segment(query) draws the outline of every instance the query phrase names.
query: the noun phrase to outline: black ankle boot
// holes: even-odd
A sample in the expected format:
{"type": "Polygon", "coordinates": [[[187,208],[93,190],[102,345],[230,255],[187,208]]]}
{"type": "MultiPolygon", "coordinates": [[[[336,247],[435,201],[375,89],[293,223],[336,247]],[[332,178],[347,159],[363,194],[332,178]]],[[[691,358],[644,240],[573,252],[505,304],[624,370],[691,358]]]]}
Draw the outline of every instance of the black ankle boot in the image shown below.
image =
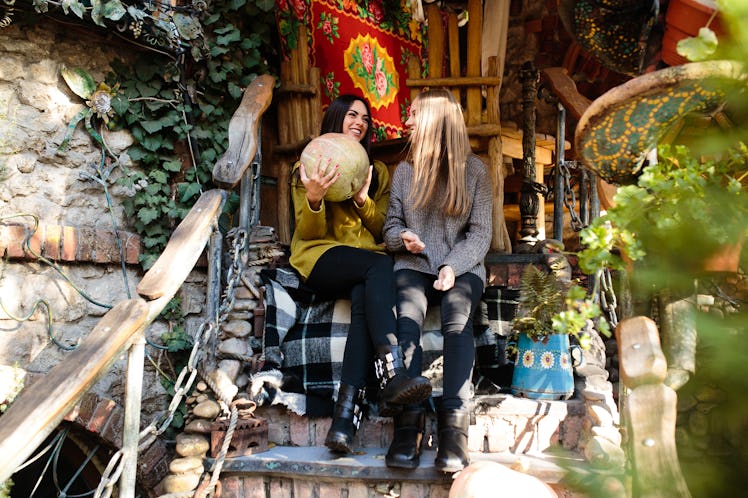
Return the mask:
{"type": "Polygon", "coordinates": [[[438,442],[437,453],[434,465],[435,469],[442,472],[449,473],[460,471],[470,463],[468,448],[468,432],[470,417],[468,411],[449,410],[451,411],[439,411],[438,416],[438,442]]]}
{"type": "Polygon", "coordinates": [[[424,430],[425,416],[424,409],[420,407],[407,407],[394,417],[394,434],[393,439],[385,459],[387,467],[413,469],[418,467],[420,460],[420,446],[424,430]]]}
{"type": "Polygon", "coordinates": [[[353,438],[360,424],[362,414],[361,407],[365,394],[365,390],[356,388],[347,384],[341,383],[339,389],[338,395],[334,410],[332,423],[326,437],[325,444],[332,451],[344,453],[349,453],[353,452],[352,445],[353,438]]]}
{"type": "Polygon", "coordinates": [[[431,393],[431,385],[428,379],[420,375],[413,378],[409,377],[406,371],[402,350],[399,346],[385,345],[387,346],[376,346],[377,358],[375,362],[376,375],[380,383],[380,396],[383,406],[410,404],[418,404],[427,399],[431,393]]]}

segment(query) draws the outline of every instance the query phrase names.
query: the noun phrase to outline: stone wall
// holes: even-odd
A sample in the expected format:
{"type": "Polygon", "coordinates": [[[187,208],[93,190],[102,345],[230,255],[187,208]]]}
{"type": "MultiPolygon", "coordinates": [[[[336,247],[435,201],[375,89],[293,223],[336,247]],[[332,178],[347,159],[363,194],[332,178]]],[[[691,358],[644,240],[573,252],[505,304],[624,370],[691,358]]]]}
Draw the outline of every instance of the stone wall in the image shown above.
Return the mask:
{"type": "MultiPolygon", "coordinates": [[[[57,151],[74,116],[85,107],[84,100],[71,91],[59,73],[62,66],[86,69],[97,82],[103,81],[112,60],[133,54],[133,48],[87,30],[47,21],[33,27],[14,25],[0,29],[0,148],[0,256],[4,257],[0,282],[0,364],[12,379],[27,372],[40,375],[58,363],[96,324],[110,306],[133,295],[143,272],[137,263],[141,241],[129,226],[121,204],[127,192],[115,183],[123,169],[114,166],[107,185],[112,200],[110,209],[103,185],[86,177],[96,173],[94,167],[101,162],[101,151],[80,122],[66,151],[57,151]]],[[[205,270],[194,271],[180,293],[192,329],[205,309],[205,270]]],[[[146,365],[143,420],[150,423],[149,414],[161,410],[168,401],[155,370],[146,365]]],[[[124,388],[124,360],[119,361],[93,389],[99,395],[119,402],[124,388]]],[[[103,139],[123,167],[134,167],[126,152],[133,140],[129,133],[103,131],[103,139]]],[[[147,332],[148,339],[157,344],[169,324],[156,321],[147,332]]],[[[149,353],[157,363],[162,352],[149,347],[149,353]]],[[[8,379],[2,378],[0,385],[14,384],[8,379]]],[[[0,392],[0,404],[7,394],[0,392]]]]}

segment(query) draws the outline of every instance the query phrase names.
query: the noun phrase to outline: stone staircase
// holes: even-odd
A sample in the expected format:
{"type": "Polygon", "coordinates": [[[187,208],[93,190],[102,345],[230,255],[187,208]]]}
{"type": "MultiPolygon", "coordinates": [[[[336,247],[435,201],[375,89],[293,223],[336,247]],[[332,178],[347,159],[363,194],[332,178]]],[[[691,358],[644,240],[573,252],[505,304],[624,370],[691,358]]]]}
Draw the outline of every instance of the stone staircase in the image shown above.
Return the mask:
{"type": "MultiPolygon", "coordinates": [[[[267,420],[269,445],[266,451],[246,451],[246,456],[235,456],[224,459],[221,475],[221,497],[252,498],[372,498],[377,497],[428,498],[448,497],[453,477],[435,471],[433,467],[436,445],[436,419],[433,413],[427,416],[420,467],[414,470],[389,469],[383,460],[393,433],[392,419],[376,417],[364,420],[354,442],[357,450],[354,454],[341,456],[330,452],[324,446],[324,439],[331,422],[330,418],[309,419],[277,405],[258,408],[254,414],[267,420]]],[[[490,460],[535,477],[548,484],[561,497],[581,497],[564,484],[565,466],[587,466],[583,447],[591,436],[585,400],[576,398],[566,401],[544,401],[519,398],[506,394],[475,396],[474,420],[469,431],[469,446],[472,461],[490,460]]]]}

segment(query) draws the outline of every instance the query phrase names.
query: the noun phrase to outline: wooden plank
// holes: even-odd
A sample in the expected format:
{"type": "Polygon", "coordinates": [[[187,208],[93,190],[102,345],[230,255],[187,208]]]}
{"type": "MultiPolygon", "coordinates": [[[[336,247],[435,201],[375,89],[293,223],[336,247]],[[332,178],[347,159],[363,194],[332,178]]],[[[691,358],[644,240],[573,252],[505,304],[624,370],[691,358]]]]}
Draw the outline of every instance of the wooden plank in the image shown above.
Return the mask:
{"type": "Polygon", "coordinates": [[[141,298],[120,302],[103,316],[99,322],[78,347],[55,366],[42,378],[23,390],[18,397],[0,419],[0,469],[0,483],[10,478],[18,466],[22,464],[57,426],[86,392],[92,387],[131,344],[138,332],[144,330],[148,322],[149,307],[141,298]]]}
{"type": "MultiPolygon", "coordinates": [[[[322,113],[321,92],[317,91],[310,99],[310,126],[308,138],[311,140],[314,137],[318,136],[320,131],[322,118],[322,113]]],[[[309,78],[310,84],[314,85],[318,89],[320,88],[321,80],[320,68],[316,67],[311,67],[309,70],[309,78]]]]}
{"type": "MultiPolygon", "coordinates": [[[[491,175],[494,198],[492,209],[492,234],[491,251],[501,253],[512,253],[511,240],[506,225],[503,208],[504,200],[504,174],[503,151],[501,134],[489,138],[488,147],[489,166],[491,175]]],[[[498,124],[500,133],[499,85],[486,87],[486,116],[488,124],[498,124]]],[[[489,57],[487,75],[492,76],[498,75],[498,57],[489,57]]]]}
{"type": "MultiPolygon", "coordinates": [[[[290,115],[290,100],[293,94],[286,94],[278,99],[277,108],[277,128],[279,144],[283,145],[292,142],[291,137],[290,124],[291,120],[290,115]]],[[[281,86],[290,85],[297,85],[291,82],[291,61],[281,61],[279,69],[281,86]]]]}
{"type": "Polygon", "coordinates": [[[189,274],[202,253],[209,239],[211,231],[221,211],[227,192],[217,189],[204,192],[173,233],[164,251],[153,266],[148,271],[138,285],[137,290],[138,294],[149,301],[177,291],[189,274]]]}
{"type": "Polygon", "coordinates": [[[658,384],[663,382],[667,373],[667,364],[666,359],[661,349],[658,330],[654,321],[647,317],[641,316],[636,316],[619,322],[615,330],[618,345],[620,366],[620,378],[626,387],[633,388],[646,384],[658,384]]]}
{"type": "Polygon", "coordinates": [[[627,397],[624,407],[624,418],[629,424],[629,439],[633,472],[634,496],[641,498],[648,497],[677,497],[686,498],[691,496],[680,469],[675,441],[675,435],[677,395],[673,389],[659,383],[639,386],[631,390],[627,397]]]}
{"type": "Polygon", "coordinates": [[[487,85],[498,85],[502,82],[500,77],[487,77],[476,76],[474,77],[445,77],[423,78],[406,78],[406,86],[411,87],[466,87],[479,87],[487,85]]]}
{"type": "Polygon", "coordinates": [[[429,38],[427,58],[429,64],[428,71],[429,78],[438,78],[442,76],[442,68],[444,57],[444,33],[440,8],[437,3],[431,3],[426,6],[426,15],[428,26],[428,40],[429,38]]]}
{"type": "MultiPolygon", "coordinates": [[[[455,78],[461,77],[460,51],[459,40],[459,30],[457,13],[452,11],[448,13],[447,24],[447,33],[449,60],[449,76],[455,78]]],[[[462,103],[460,87],[456,86],[451,88],[456,101],[462,103]]]]}
{"type": "Polygon", "coordinates": [[[278,228],[277,233],[279,241],[283,244],[290,244],[292,236],[291,226],[293,213],[291,206],[290,180],[291,162],[286,158],[280,158],[280,164],[277,185],[277,191],[278,197],[277,202],[278,228]]]}
{"type": "Polygon", "coordinates": [[[228,137],[229,141],[228,149],[218,160],[213,169],[213,179],[216,184],[224,188],[232,189],[239,183],[244,172],[249,167],[257,152],[259,127],[262,115],[270,104],[275,80],[271,75],[259,75],[246,89],[239,107],[234,113],[229,123],[228,137]]]}
{"type": "MultiPolygon", "coordinates": [[[[467,46],[466,77],[481,77],[481,41],[483,22],[483,11],[482,0],[468,0],[468,10],[469,20],[467,26],[467,46]]],[[[467,125],[471,126],[480,124],[482,119],[482,97],[480,88],[469,87],[466,92],[467,125]]]]}
{"type": "Polygon", "coordinates": [[[540,74],[541,80],[549,86],[552,92],[559,100],[569,114],[577,120],[578,120],[591,103],[591,100],[580,94],[577,89],[576,84],[568,74],[565,68],[559,67],[552,67],[541,70],[540,74]]]}
{"type": "Polygon", "coordinates": [[[484,9],[481,52],[481,69],[483,76],[488,74],[489,59],[492,57],[497,57],[497,75],[503,76],[506,58],[506,53],[507,39],[511,0],[492,0],[484,2],[484,9]]]}

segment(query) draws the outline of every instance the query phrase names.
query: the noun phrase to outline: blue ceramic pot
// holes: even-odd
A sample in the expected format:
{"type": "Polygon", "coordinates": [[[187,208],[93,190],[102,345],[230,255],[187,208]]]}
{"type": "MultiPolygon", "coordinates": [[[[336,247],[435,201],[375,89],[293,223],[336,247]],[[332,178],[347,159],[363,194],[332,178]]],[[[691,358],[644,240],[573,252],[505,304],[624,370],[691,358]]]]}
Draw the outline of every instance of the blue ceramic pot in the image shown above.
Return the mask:
{"type": "Polygon", "coordinates": [[[535,341],[525,334],[519,334],[517,347],[518,352],[513,374],[511,389],[513,395],[534,399],[566,400],[574,393],[574,383],[570,351],[569,337],[565,334],[551,334],[540,340],[535,341]]]}

